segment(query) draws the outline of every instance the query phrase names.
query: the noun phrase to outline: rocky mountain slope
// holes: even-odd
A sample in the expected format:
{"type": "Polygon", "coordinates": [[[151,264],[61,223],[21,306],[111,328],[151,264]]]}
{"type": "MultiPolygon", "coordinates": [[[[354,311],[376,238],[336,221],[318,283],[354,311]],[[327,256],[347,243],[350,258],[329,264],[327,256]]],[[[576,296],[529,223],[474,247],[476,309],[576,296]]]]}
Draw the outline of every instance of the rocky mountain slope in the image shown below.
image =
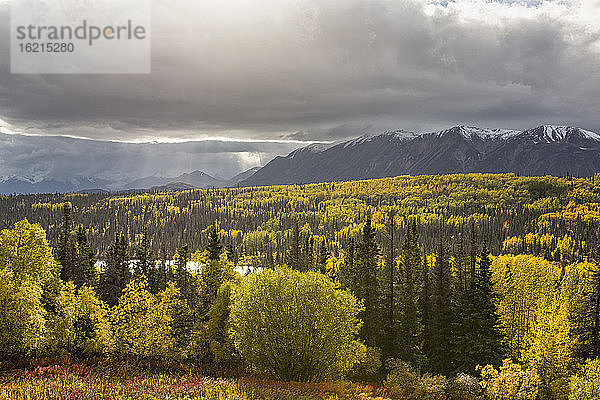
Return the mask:
{"type": "Polygon", "coordinates": [[[590,176],[600,171],[600,135],[580,128],[544,125],[524,131],[489,129],[464,126],[458,126],[437,132],[419,134],[414,132],[396,131],[366,136],[329,146],[308,146],[297,150],[284,157],[277,157],[240,184],[246,186],[319,182],[377,178],[402,175],[441,174],[481,172],[500,173],[510,172],[523,175],[590,176]]]}

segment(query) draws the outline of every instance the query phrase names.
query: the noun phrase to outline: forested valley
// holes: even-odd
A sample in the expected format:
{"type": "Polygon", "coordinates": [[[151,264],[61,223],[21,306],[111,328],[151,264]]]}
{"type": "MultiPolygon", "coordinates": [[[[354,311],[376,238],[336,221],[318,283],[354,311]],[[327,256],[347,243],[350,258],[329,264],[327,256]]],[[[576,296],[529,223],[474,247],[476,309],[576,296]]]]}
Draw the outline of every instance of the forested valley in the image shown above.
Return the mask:
{"type": "MultiPolygon", "coordinates": [[[[142,375],[139,384],[159,399],[165,385],[180,398],[260,398],[514,399],[600,399],[600,178],[519,177],[514,175],[471,174],[390,178],[339,183],[147,193],[13,195],[0,198],[0,368],[46,359],[64,360],[55,366],[42,365],[0,379],[0,398],[68,398],[49,393],[74,393],[73,378],[82,386],[79,398],[95,398],[89,381],[114,372],[109,365],[167,365],[185,369],[184,375],[142,375]],[[193,376],[243,376],[222,385],[193,376]],[[43,379],[46,397],[35,390],[43,379]]],[[[127,377],[118,375],[104,398],[136,398],[136,389],[126,385],[127,377]]]]}

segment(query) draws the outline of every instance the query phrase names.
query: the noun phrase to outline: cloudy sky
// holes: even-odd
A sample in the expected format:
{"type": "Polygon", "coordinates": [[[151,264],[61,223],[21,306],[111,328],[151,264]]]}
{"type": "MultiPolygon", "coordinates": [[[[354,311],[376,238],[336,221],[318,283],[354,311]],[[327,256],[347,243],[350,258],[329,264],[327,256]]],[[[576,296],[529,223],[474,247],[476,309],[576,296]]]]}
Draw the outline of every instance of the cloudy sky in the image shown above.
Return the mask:
{"type": "MultiPolygon", "coordinates": [[[[65,135],[95,139],[139,142],[153,140],[163,141],[200,140],[186,156],[204,155],[207,172],[223,176],[247,166],[265,161],[310,141],[332,141],[387,129],[432,130],[457,124],[524,129],[544,123],[574,125],[600,132],[600,0],[485,1],[481,0],[432,1],[426,0],[153,0],[151,75],[10,75],[9,32],[10,2],[0,0],[0,125],[3,132],[22,132],[39,135],[65,135]],[[215,142],[227,142],[215,152],[215,142]]],[[[20,152],[13,137],[11,153],[20,152]]],[[[189,162],[174,169],[182,171],[190,167],[189,162]]]]}

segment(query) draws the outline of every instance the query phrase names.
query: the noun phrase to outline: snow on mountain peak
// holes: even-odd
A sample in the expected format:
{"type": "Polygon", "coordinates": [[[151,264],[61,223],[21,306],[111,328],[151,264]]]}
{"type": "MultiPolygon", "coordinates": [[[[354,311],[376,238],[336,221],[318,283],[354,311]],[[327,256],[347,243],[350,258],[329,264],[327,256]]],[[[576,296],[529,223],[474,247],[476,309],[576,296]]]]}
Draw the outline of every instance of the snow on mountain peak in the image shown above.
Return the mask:
{"type": "Polygon", "coordinates": [[[289,154],[288,158],[294,158],[296,154],[303,153],[320,153],[326,150],[332,146],[332,144],[330,143],[313,143],[306,146],[293,151],[293,152],[289,154]]]}
{"type": "Polygon", "coordinates": [[[437,137],[442,137],[449,134],[460,134],[466,139],[471,140],[475,138],[488,139],[486,140],[495,139],[501,139],[505,140],[520,133],[520,131],[504,129],[497,129],[481,128],[470,126],[460,125],[434,133],[437,137]]]}
{"type": "Polygon", "coordinates": [[[591,140],[600,141],[600,135],[594,132],[575,127],[552,125],[543,125],[525,132],[539,140],[542,140],[547,143],[560,142],[568,140],[570,138],[577,137],[591,140]]]}
{"type": "Polygon", "coordinates": [[[371,133],[363,135],[355,139],[348,141],[344,144],[344,148],[364,143],[369,141],[375,138],[382,137],[390,137],[396,139],[402,140],[407,139],[411,139],[420,135],[417,133],[400,129],[401,130],[396,130],[388,131],[381,133],[371,133]]]}

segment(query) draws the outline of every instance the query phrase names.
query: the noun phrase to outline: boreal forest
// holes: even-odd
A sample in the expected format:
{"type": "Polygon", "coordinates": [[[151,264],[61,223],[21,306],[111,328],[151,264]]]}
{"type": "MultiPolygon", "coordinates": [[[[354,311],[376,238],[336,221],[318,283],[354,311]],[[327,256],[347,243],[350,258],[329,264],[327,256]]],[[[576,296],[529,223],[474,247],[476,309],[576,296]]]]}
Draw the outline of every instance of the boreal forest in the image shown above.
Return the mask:
{"type": "Polygon", "coordinates": [[[373,180],[301,185],[150,192],[13,195],[0,197],[0,369],[9,370],[0,377],[0,398],[44,398],[427,399],[600,399],[600,177],[522,177],[511,174],[470,174],[384,178],[373,180]]]}

